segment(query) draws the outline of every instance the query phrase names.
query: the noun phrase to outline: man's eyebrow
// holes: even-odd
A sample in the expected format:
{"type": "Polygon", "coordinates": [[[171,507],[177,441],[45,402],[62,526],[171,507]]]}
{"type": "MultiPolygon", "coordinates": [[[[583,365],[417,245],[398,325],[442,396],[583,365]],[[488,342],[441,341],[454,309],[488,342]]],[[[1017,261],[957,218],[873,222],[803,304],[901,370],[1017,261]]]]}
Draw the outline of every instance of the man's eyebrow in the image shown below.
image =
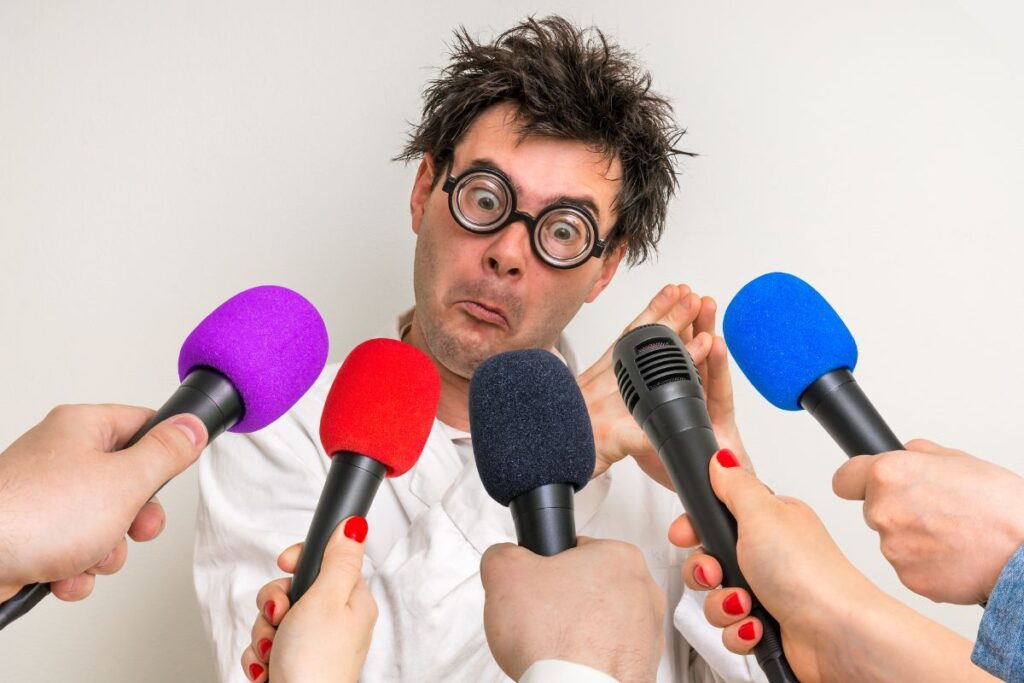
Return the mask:
{"type": "MultiPolygon", "coordinates": [[[[601,217],[601,212],[596,202],[590,196],[586,195],[575,196],[573,195],[559,195],[547,197],[543,203],[546,206],[565,203],[588,209],[598,221],[601,217]]],[[[520,185],[510,178],[508,173],[503,170],[494,162],[490,159],[486,158],[476,158],[471,161],[469,167],[477,168],[482,167],[500,171],[507,177],[509,177],[517,194],[522,195],[523,191],[520,185]]]]}

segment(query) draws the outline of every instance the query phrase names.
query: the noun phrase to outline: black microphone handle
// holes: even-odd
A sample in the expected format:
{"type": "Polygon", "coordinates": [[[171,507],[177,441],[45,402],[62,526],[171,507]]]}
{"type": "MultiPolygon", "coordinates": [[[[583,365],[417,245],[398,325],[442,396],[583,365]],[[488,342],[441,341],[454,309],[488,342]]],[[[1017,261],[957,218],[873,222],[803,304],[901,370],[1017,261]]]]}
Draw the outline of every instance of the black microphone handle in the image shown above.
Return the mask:
{"type": "Polygon", "coordinates": [[[903,445],[865,395],[849,369],[843,368],[825,374],[810,385],[800,397],[800,403],[826,430],[848,457],[866,454],[874,455],[885,452],[906,450],[903,445]]]}
{"type": "Polygon", "coordinates": [[[574,516],[574,490],[572,484],[554,483],[541,486],[522,494],[511,501],[509,507],[512,513],[519,545],[539,555],[551,556],[577,546],[577,541],[574,516]]]}
{"type": "Polygon", "coordinates": [[[314,582],[319,574],[326,546],[337,525],[348,516],[366,516],[376,493],[387,471],[386,466],[374,459],[357,453],[342,451],[333,455],[327,478],[311,523],[293,578],[289,596],[290,604],[294,605],[305,593],[314,582]]]}
{"type": "MultiPolygon", "coordinates": [[[[240,420],[243,413],[243,405],[240,396],[228,379],[216,371],[204,368],[197,368],[190,373],[171,397],[135,435],[122,448],[128,448],[136,443],[155,426],[166,419],[184,413],[196,415],[205,424],[208,434],[208,443],[240,420]]],[[[36,583],[24,586],[16,595],[0,604],[0,630],[29,611],[51,592],[49,585],[36,583]]]]}

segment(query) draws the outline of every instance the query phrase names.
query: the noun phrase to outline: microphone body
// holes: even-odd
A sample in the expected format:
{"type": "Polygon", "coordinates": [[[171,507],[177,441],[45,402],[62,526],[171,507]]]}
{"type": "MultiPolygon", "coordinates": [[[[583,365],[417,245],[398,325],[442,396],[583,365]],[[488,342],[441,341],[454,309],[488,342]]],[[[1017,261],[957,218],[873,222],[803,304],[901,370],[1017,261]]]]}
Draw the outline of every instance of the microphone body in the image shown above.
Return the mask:
{"type": "Polygon", "coordinates": [[[577,541],[574,514],[574,490],[572,484],[560,483],[553,483],[540,486],[516,497],[509,504],[515,527],[518,545],[540,555],[551,556],[570,548],[576,547],[577,541]]]}
{"type": "Polygon", "coordinates": [[[337,525],[343,520],[352,516],[367,516],[376,492],[387,473],[386,466],[370,457],[350,452],[341,452],[333,455],[326,482],[313,517],[296,569],[289,594],[290,603],[294,605],[306,592],[318,577],[326,546],[337,525]]]}
{"type": "Polygon", "coordinates": [[[679,337],[668,327],[655,324],[638,327],[622,336],[613,352],[614,368],[620,391],[628,409],[654,446],[672,481],[678,495],[707,552],[719,561],[723,572],[723,585],[744,588],[752,597],[751,614],[759,618],[764,626],[762,639],[755,648],[756,659],[771,683],[797,681],[784,656],[778,623],[760,604],[740,570],[736,554],[737,528],[735,518],[713,492],[709,476],[710,460],[719,449],[711,424],[699,375],[679,337]]]}
{"type": "Polygon", "coordinates": [[[800,397],[800,405],[817,420],[848,457],[866,454],[875,455],[883,452],[905,450],[903,445],[868,399],[848,368],[841,368],[827,373],[813,382],[800,397]]]}

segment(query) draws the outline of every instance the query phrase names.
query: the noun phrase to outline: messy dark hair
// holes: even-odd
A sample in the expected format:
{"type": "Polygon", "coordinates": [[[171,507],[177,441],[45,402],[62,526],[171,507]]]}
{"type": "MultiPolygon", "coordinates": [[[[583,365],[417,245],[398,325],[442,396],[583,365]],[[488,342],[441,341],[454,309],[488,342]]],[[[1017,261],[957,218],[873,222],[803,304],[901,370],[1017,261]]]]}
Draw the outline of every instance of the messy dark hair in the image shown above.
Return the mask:
{"type": "Polygon", "coordinates": [[[460,137],[483,111],[502,102],[515,105],[520,134],[548,136],[581,141],[610,159],[618,158],[622,167],[622,185],[614,206],[619,219],[608,237],[611,249],[625,243],[627,262],[634,265],[644,261],[654,253],[665,226],[668,203],[678,185],[675,167],[676,155],[690,154],[675,148],[684,131],[676,127],[669,101],[650,90],[651,75],[639,66],[634,56],[611,41],[597,28],[579,28],[559,16],[552,16],[538,20],[531,17],[499,35],[493,42],[485,43],[472,38],[464,27],[456,31],[449,65],[425,88],[423,112],[398,160],[412,161],[429,152],[436,159],[435,180],[441,176],[460,137]]]}

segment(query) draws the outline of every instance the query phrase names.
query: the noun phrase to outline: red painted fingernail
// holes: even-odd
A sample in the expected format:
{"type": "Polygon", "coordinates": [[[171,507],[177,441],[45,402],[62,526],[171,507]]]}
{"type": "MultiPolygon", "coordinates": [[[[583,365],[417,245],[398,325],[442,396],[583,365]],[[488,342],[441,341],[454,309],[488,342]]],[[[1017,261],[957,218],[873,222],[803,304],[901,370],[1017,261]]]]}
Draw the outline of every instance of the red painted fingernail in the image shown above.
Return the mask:
{"type": "Polygon", "coordinates": [[[255,680],[264,673],[264,667],[257,663],[252,663],[249,667],[249,675],[251,680],[255,680]]]}
{"type": "Polygon", "coordinates": [[[756,636],[756,631],[753,622],[745,622],[738,630],[738,634],[741,639],[749,641],[754,640],[756,636]]]}
{"type": "Polygon", "coordinates": [[[706,577],[706,575],[703,569],[700,565],[697,565],[694,571],[694,577],[697,583],[701,585],[708,588],[712,588],[711,584],[706,577]]]}
{"type": "Polygon", "coordinates": [[[261,658],[266,659],[267,655],[272,647],[272,640],[265,638],[259,641],[257,645],[261,658]]]}
{"type": "Polygon", "coordinates": [[[728,449],[721,449],[716,454],[716,458],[721,466],[729,468],[739,466],[739,462],[734,453],[728,449]]]}
{"type": "Polygon", "coordinates": [[[345,536],[360,543],[364,541],[368,532],[368,525],[366,519],[360,516],[354,516],[346,522],[343,532],[345,536]]]}
{"type": "Polygon", "coordinates": [[[734,615],[740,615],[744,613],[744,609],[738,593],[733,592],[723,601],[723,608],[727,614],[734,615]]]}
{"type": "Polygon", "coordinates": [[[268,620],[272,625],[276,607],[275,603],[272,601],[266,604],[265,609],[265,613],[268,620]]]}

